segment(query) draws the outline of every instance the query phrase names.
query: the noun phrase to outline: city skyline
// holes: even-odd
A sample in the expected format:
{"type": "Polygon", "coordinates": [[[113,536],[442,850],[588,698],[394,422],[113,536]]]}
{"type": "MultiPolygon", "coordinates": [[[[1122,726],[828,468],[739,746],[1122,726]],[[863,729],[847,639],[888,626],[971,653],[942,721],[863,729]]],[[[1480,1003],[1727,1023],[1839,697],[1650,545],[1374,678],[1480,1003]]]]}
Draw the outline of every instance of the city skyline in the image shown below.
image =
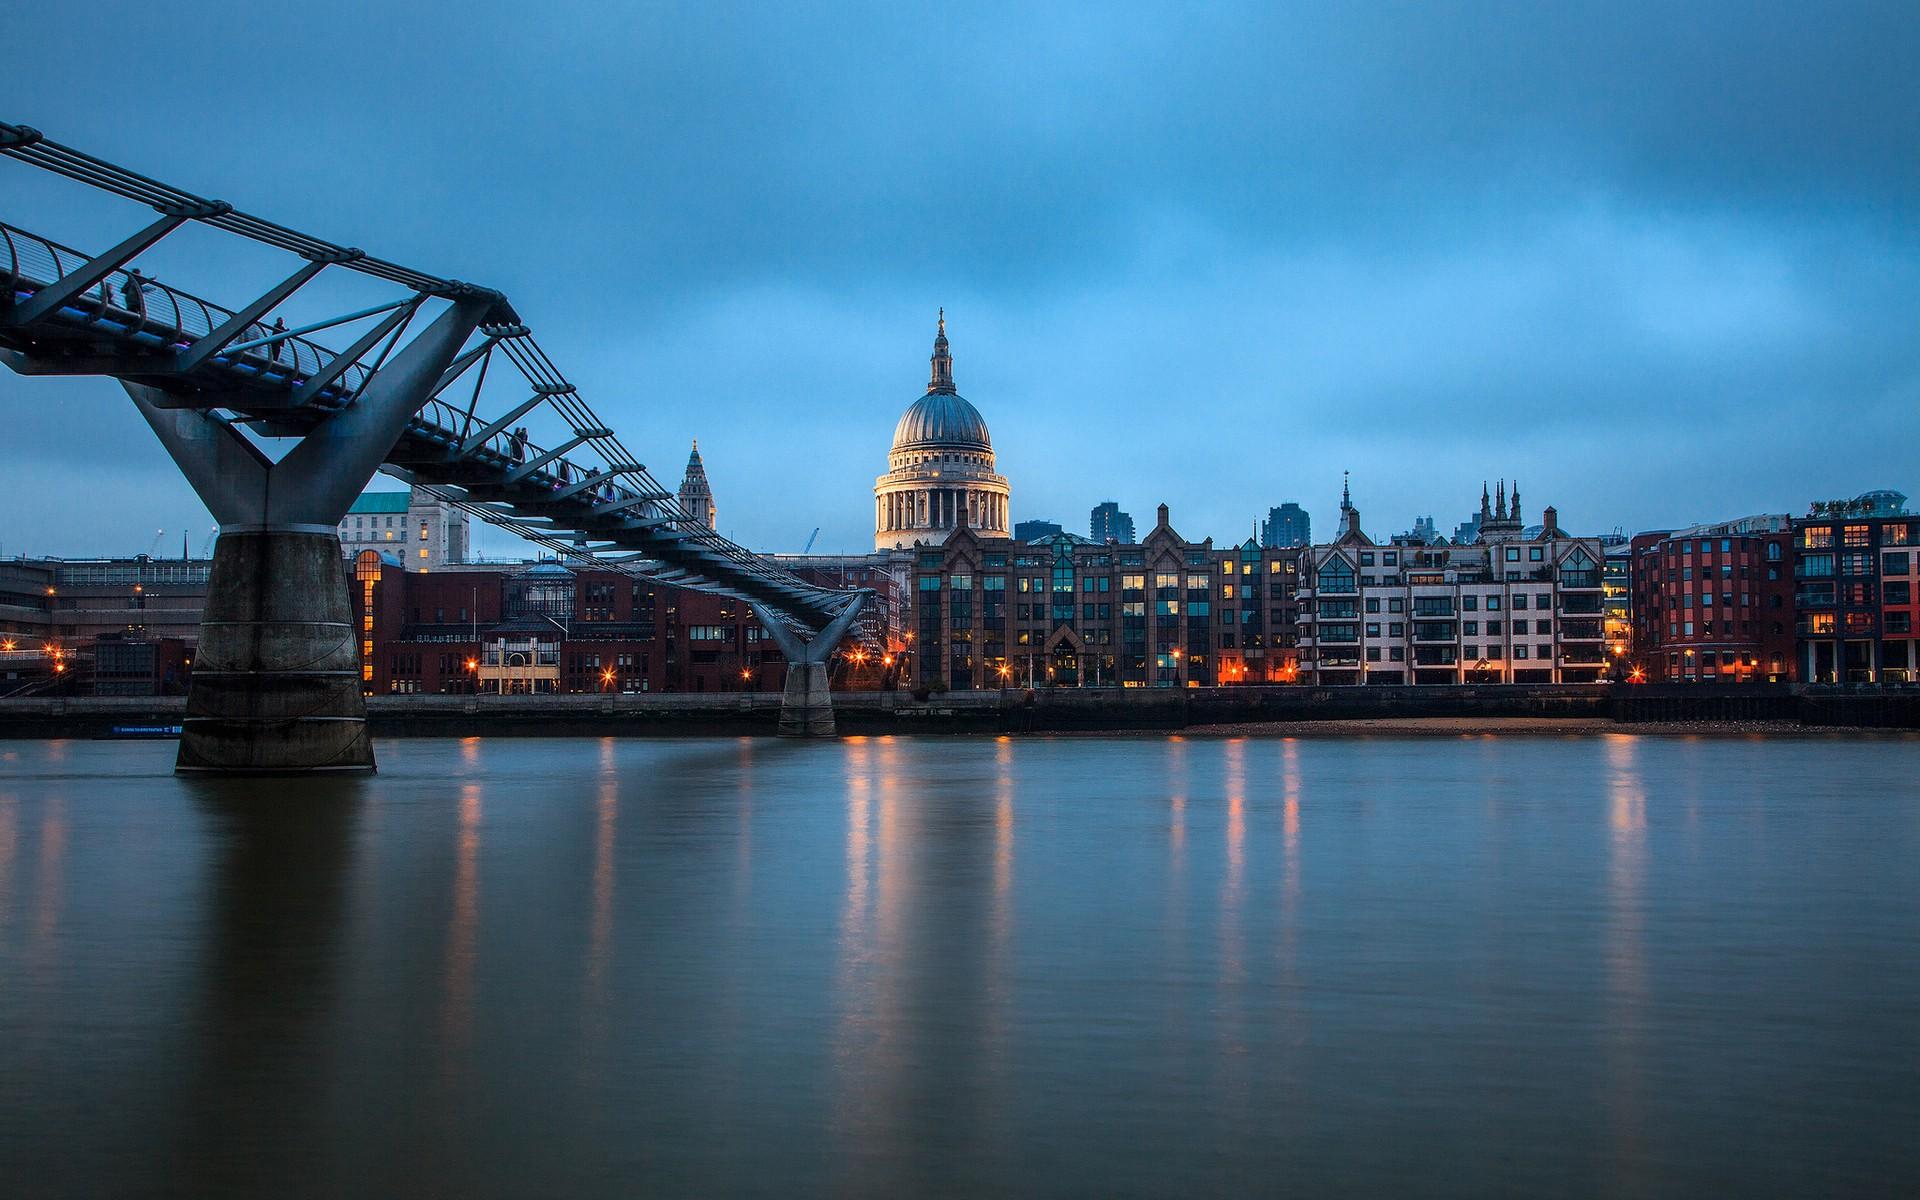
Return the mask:
{"type": "MultiPolygon", "coordinates": [[[[918,392],[931,313],[948,308],[963,389],[993,426],[1019,518],[1068,520],[1108,496],[1137,513],[1167,501],[1219,540],[1287,497],[1330,528],[1343,468],[1394,528],[1431,511],[1450,527],[1482,478],[1513,474],[1551,488],[1570,527],[1596,532],[1688,525],[1886,486],[1907,490],[1920,392],[1909,336],[1920,295],[1920,240],[1905,219],[1916,186],[1915,86],[1892,50],[1911,41],[1911,17],[1841,20],[1696,7],[1685,22],[1593,21],[1592,10],[1311,19],[1240,11],[1173,20],[1144,12],[1101,27],[1042,13],[1003,41],[958,13],[882,15],[848,33],[773,14],[767,38],[736,39],[741,16],[550,13],[524,31],[529,52],[563,53],[580,64],[561,84],[483,47],[458,27],[429,55],[422,30],[337,22],[318,37],[386,47],[338,64],[340,86],[321,99],[254,49],[313,34],[297,14],[254,13],[212,32],[112,4],[81,13],[23,12],[19,32],[195,63],[172,81],[178,103],[210,110],[236,85],[254,97],[252,128],[301,127],[308,154],[297,168],[265,171],[227,142],[170,137],[168,114],[82,88],[54,110],[10,113],[58,137],[383,254],[505,287],[594,402],[665,472],[700,437],[728,532],[752,548],[854,550],[867,540],[866,484],[897,414],[918,392]],[[538,134],[504,145],[440,95],[483,94],[538,134]],[[1830,455],[1796,454],[1793,429],[1822,426],[1836,409],[1871,434],[1830,455]],[[926,46],[947,65],[940,88],[917,87],[926,46]],[[793,476],[766,467],[796,449],[823,469],[793,476]],[[910,97],[884,113],[863,103],[874,93],[910,97]],[[1140,64],[1162,67],[1160,87],[1137,87],[1140,64]],[[599,325],[612,297],[633,321],[599,325]],[[392,54],[413,64],[401,83],[385,69],[392,54]]],[[[7,379],[0,387],[25,459],[4,553],[137,553],[159,528],[204,530],[205,512],[111,383],[7,379]],[[93,472],[103,452],[125,466],[118,479],[93,472]]],[[[85,246],[119,236],[124,215],[83,198],[48,230],[85,246]]],[[[190,262],[184,285],[219,294],[243,264],[229,251],[190,262]]],[[[23,62],[22,94],[55,95],[57,64],[23,62]]],[[[8,197],[25,211],[46,200],[48,181],[20,178],[8,197]]]]}

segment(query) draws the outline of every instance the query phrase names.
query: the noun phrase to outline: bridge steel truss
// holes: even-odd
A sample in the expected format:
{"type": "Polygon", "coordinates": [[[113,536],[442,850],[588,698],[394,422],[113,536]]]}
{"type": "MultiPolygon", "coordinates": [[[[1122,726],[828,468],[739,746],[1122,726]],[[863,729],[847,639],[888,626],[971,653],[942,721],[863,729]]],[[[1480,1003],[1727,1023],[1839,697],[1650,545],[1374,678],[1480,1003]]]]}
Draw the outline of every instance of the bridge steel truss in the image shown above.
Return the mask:
{"type": "MultiPolygon", "coordinates": [[[[337,526],[376,469],[418,484],[471,513],[575,560],[598,562],[668,584],[725,595],[751,605],[810,681],[869,593],[809,585],[692,519],[587,404],[499,291],[419,272],[235,210],[54,142],[25,126],[0,123],[0,154],[147,206],[159,217],[106,252],[90,255],[0,221],[0,361],[22,376],[104,375],[118,380],[221,525],[178,768],[199,771],[371,770],[360,665],[337,526]],[[216,305],[140,272],[133,261],[189,222],[245,238],[302,259],[291,275],[236,310],[216,305]],[[272,314],[330,266],[398,288],[394,298],[291,328],[272,314]],[[347,348],[336,351],[308,337],[328,329],[356,331],[347,348]],[[255,438],[299,439],[276,463],[255,438]],[[535,445],[528,422],[554,432],[548,445],[535,445]]],[[[790,674],[786,732],[831,731],[824,688],[796,685],[790,674]]]]}

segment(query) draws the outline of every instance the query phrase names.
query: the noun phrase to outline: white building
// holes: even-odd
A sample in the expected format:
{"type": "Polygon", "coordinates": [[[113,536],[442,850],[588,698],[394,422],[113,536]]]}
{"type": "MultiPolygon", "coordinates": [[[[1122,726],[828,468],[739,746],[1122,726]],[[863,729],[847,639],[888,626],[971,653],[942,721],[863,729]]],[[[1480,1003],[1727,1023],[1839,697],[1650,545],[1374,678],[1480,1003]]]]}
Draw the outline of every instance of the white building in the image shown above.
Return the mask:
{"type": "Polygon", "coordinates": [[[466,513],[419,487],[405,491],[367,492],[358,497],[338,526],[343,552],[349,557],[369,548],[392,554],[409,570],[422,571],[465,562],[468,554],[469,519],[466,513]]]}
{"type": "Polygon", "coordinates": [[[877,478],[874,491],[876,502],[875,550],[903,549],[918,543],[941,545],[952,531],[964,524],[983,536],[1008,536],[1010,489],[1007,479],[995,472],[995,457],[986,423],[974,406],[956,392],[942,309],[932,355],[930,379],[926,393],[906,410],[897,424],[889,459],[889,471],[877,478]]]}
{"type": "Polygon", "coordinates": [[[1470,544],[1376,543],[1361,530],[1358,514],[1343,491],[1341,532],[1336,541],[1303,549],[1299,590],[1299,679],[1310,684],[1572,683],[1597,681],[1605,675],[1601,540],[1569,536],[1557,527],[1557,512],[1549,506],[1537,534],[1523,533],[1517,486],[1509,507],[1503,484],[1497,508],[1484,493],[1477,541],[1470,544]]]}

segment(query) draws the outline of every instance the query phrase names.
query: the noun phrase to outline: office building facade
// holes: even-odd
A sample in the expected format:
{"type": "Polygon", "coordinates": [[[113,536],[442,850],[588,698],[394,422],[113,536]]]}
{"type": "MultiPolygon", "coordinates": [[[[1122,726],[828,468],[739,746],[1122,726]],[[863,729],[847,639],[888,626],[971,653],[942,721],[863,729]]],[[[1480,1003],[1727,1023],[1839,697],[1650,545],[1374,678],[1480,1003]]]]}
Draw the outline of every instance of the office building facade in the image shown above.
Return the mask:
{"type": "Polygon", "coordinates": [[[915,686],[958,690],[1004,687],[1187,687],[1290,682],[1294,677],[1294,552],[1262,548],[1252,541],[1224,548],[1186,540],[1170,527],[1166,505],[1161,505],[1156,526],[1138,544],[1093,543],[1064,534],[1028,543],[959,530],[941,546],[924,548],[914,556],[908,588],[907,638],[915,686]]]}

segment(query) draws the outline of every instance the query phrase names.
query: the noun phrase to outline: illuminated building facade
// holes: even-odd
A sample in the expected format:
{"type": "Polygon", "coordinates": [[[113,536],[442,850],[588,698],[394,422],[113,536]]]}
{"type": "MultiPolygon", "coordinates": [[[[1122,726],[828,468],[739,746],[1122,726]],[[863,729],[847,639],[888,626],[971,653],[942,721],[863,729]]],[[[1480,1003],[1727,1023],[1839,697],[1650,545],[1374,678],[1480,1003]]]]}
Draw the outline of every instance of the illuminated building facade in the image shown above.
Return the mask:
{"type": "Polygon", "coordinates": [[[1598,538],[1573,537],[1559,529],[1554,508],[1544,509],[1542,526],[1530,535],[1523,530],[1517,486],[1509,506],[1503,484],[1497,506],[1484,493],[1477,541],[1468,545],[1373,541],[1361,528],[1359,514],[1343,491],[1341,534],[1335,541],[1300,550],[1298,652],[1300,681],[1322,685],[1593,682],[1605,677],[1602,547],[1598,538]]]}
{"type": "Polygon", "coordinates": [[[1184,539],[1170,527],[1166,505],[1159,506],[1157,525],[1137,544],[1095,543],[1066,534],[1025,543],[960,527],[942,544],[915,551],[908,583],[907,631],[915,685],[957,690],[1003,687],[1185,687],[1290,682],[1295,675],[1293,587],[1296,551],[1262,548],[1253,541],[1223,548],[1184,539]]]}
{"type": "Polygon", "coordinates": [[[1639,534],[1628,543],[1632,567],[1632,664],[1642,680],[1658,682],[1789,682],[1795,680],[1794,584],[1791,578],[1791,519],[1783,514],[1764,514],[1736,520],[1639,534]]]}
{"type": "Polygon", "coordinates": [[[1920,595],[1920,517],[1906,512],[1900,496],[1896,502],[1870,508],[1860,501],[1817,504],[1810,516],[1792,521],[1792,565],[1800,679],[1815,683],[1920,683],[1920,651],[1915,630],[1920,614],[1915,595],[1920,595]]]}
{"type": "MultiPolygon", "coordinates": [[[[367,550],[355,560],[354,621],[362,640],[364,691],[380,694],[683,692],[781,691],[785,662],[747,605],[731,598],[662,585],[615,570],[550,562],[459,568],[426,573],[405,570],[390,556],[367,550]]],[[[878,688],[888,683],[879,661],[887,656],[883,633],[879,644],[850,646],[832,665],[836,689],[878,688]]],[[[897,612],[897,590],[880,569],[857,585],[875,587],[880,612],[897,612]]]]}

